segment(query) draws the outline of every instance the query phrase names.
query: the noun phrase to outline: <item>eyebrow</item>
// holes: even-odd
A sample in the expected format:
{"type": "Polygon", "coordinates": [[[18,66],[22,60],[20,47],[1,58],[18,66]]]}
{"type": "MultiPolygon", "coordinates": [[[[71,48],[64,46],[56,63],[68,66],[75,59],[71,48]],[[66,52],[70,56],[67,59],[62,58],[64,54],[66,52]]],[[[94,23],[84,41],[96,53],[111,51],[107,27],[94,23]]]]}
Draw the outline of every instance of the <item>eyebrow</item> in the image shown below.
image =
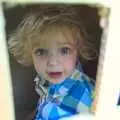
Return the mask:
{"type": "Polygon", "coordinates": [[[73,45],[69,42],[56,42],[59,44],[71,45],[73,45]]]}
{"type": "Polygon", "coordinates": [[[71,47],[75,46],[75,44],[64,42],[66,43],[62,42],[58,42],[59,46],[63,45],[66,46],[71,46],[71,47]]]}

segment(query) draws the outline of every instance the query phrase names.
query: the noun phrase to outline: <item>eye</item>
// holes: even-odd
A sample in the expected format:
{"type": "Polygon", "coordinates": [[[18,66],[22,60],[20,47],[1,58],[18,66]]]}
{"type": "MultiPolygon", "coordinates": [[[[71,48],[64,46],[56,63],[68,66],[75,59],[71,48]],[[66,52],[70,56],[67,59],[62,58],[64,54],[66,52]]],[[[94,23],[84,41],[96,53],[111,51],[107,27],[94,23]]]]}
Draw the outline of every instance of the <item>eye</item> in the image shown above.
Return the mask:
{"type": "Polygon", "coordinates": [[[72,50],[68,47],[62,47],[64,48],[60,48],[60,51],[61,55],[69,55],[71,51],[72,50]]]}
{"type": "Polygon", "coordinates": [[[46,56],[48,54],[48,50],[46,49],[42,49],[40,48],[36,50],[35,53],[37,56],[46,56]]]}

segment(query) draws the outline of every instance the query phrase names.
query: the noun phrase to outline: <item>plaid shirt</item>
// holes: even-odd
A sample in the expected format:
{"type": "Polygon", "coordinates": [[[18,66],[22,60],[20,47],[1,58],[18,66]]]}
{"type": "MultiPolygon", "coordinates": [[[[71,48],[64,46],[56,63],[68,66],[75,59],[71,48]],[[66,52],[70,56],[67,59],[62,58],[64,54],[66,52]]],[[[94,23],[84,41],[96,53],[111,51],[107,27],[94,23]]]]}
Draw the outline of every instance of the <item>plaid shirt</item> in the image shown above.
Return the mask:
{"type": "MultiPolygon", "coordinates": [[[[47,90],[47,91],[42,88],[40,89],[39,87],[39,93],[42,94],[43,95],[39,95],[42,96],[42,99],[39,100],[35,120],[57,120],[61,118],[66,117],[77,114],[78,113],[83,113],[90,112],[91,104],[92,106],[93,96],[93,85],[91,79],[82,72],[80,72],[77,68],[74,73],[73,73],[71,77],[66,78],[62,83],[58,84],[50,84],[47,90]],[[40,92],[42,90],[42,92],[41,93],[40,92]],[[44,96],[43,94],[44,93],[44,96]]],[[[38,88],[35,89],[38,91],[38,88]]]]}

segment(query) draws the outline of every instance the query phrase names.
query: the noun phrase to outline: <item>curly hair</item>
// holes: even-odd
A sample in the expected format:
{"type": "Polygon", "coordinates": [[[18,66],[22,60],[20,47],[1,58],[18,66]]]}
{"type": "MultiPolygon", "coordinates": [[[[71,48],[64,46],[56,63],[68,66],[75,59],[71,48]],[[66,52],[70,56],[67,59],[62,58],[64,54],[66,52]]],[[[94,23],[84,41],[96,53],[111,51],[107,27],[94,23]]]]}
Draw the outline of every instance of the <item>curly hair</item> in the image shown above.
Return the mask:
{"type": "MultiPolygon", "coordinates": [[[[94,48],[93,44],[91,42],[83,25],[82,22],[78,16],[77,12],[73,11],[58,10],[57,12],[51,12],[46,13],[37,11],[38,12],[33,12],[26,15],[25,17],[13,33],[9,36],[8,47],[9,50],[11,54],[15,57],[18,62],[24,65],[32,65],[33,63],[32,59],[30,43],[32,44],[32,47],[34,47],[41,43],[41,42],[45,40],[42,39],[49,39],[50,36],[54,37],[56,35],[55,31],[62,32],[62,33],[68,40],[69,43],[69,39],[71,36],[73,40],[76,45],[76,48],[78,52],[78,55],[79,59],[83,58],[87,60],[95,58],[97,56],[97,52],[94,48]]],[[[48,43],[49,45],[49,40],[48,43]]]]}

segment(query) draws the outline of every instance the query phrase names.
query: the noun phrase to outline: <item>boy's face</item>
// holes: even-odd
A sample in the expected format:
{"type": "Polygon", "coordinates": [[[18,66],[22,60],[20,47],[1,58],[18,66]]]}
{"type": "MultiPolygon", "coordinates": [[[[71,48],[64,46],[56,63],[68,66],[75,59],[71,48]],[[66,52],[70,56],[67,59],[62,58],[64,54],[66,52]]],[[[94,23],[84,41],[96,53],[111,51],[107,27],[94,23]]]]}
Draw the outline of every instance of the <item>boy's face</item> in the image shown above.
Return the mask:
{"type": "Polygon", "coordinates": [[[77,56],[77,51],[73,45],[68,43],[66,39],[65,41],[65,37],[61,36],[62,35],[57,35],[55,38],[50,41],[50,45],[47,41],[43,43],[38,47],[34,48],[32,51],[33,62],[36,70],[40,76],[44,77],[46,79],[50,82],[56,84],[54,83],[59,83],[63,81],[64,79],[72,74],[76,66],[77,56]],[[46,43],[48,44],[45,44],[46,43]]]}

